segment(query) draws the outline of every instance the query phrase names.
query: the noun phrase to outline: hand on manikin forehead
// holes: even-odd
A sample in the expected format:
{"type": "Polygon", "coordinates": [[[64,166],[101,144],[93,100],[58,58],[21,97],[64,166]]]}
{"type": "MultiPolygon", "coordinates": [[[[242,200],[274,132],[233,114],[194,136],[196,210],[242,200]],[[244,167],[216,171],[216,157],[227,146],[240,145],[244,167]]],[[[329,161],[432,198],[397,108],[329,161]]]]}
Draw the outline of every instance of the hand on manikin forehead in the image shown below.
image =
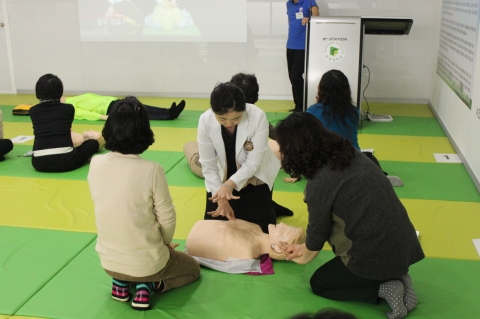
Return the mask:
{"type": "Polygon", "coordinates": [[[269,234],[269,240],[271,247],[275,249],[278,252],[276,248],[276,244],[277,244],[281,241],[286,242],[292,239],[297,234],[298,230],[296,227],[284,224],[285,223],[281,223],[279,224],[271,224],[268,226],[269,234]]]}

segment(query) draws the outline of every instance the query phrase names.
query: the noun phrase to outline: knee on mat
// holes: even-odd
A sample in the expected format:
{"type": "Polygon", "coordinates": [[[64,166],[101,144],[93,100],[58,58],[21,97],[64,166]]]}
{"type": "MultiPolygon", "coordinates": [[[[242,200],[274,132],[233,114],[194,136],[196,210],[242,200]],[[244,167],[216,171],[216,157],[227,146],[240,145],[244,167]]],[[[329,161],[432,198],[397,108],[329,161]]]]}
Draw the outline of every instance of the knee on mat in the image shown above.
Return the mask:
{"type": "Polygon", "coordinates": [[[324,296],[325,292],[328,290],[327,288],[318,283],[318,281],[314,280],[313,276],[310,280],[310,285],[313,293],[319,296],[325,297],[324,296]]]}

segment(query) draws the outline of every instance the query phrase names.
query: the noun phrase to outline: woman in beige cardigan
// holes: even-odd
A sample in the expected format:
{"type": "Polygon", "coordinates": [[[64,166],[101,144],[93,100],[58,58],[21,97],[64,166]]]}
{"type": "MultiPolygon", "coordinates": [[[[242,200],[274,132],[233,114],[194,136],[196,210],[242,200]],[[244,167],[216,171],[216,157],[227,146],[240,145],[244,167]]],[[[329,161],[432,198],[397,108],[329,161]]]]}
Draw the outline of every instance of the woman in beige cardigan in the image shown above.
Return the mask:
{"type": "Polygon", "coordinates": [[[172,244],[176,223],[176,214],[170,195],[163,167],[159,164],[138,157],[154,142],[154,136],[150,126],[146,108],[134,97],[129,97],[117,103],[108,118],[102,132],[106,142],[105,148],[112,152],[96,156],[91,161],[88,180],[93,201],[98,235],[96,248],[103,268],[113,278],[112,291],[112,298],[126,303],[130,298],[129,287],[131,282],[135,285],[136,291],[132,303],[134,309],[144,310],[150,308],[149,296],[154,292],[162,293],[174,288],[186,285],[196,280],[201,272],[197,262],[190,256],[174,249],[178,244],[172,244]]]}

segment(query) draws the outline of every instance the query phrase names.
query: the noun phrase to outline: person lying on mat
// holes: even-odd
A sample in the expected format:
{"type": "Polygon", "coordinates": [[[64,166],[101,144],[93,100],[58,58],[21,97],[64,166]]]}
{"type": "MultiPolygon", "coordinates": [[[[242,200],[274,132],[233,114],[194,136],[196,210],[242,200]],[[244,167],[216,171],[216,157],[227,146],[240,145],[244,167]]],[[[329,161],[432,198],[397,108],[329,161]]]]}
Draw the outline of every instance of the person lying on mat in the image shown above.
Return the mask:
{"type": "Polygon", "coordinates": [[[39,102],[30,109],[29,113],[33,126],[34,135],[35,137],[33,146],[32,165],[37,171],[46,172],[64,172],[74,170],[84,165],[92,155],[99,151],[103,148],[104,140],[99,132],[88,131],[83,134],[72,132],[72,123],[74,119],[75,110],[72,105],[61,103],[60,100],[63,94],[63,86],[62,82],[56,75],[50,74],[45,74],[39,78],[35,86],[36,96],[39,102]]]}
{"type": "Polygon", "coordinates": [[[277,246],[280,241],[299,244],[305,243],[305,233],[303,229],[282,223],[268,225],[268,234],[264,233],[258,225],[241,219],[222,221],[220,220],[201,220],[197,221],[190,231],[186,241],[186,252],[193,256],[222,261],[226,261],[230,259],[255,259],[262,255],[267,254],[273,259],[278,260],[285,260],[286,256],[283,253],[277,246]]]}
{"type": "Polygon", "coordinates": [[[228,82],[217,84],[211,94],[210,101],[211,108],[202,114],[199,120],[197,138],[199,149],[199,161],[201,165],[207,191],[205,212],[204,219],[220,219],[224,220],[239,218],[258,224],[264,232],[268,232],[268,224],[276,223],[276,216],[272,206],[272,198],[273,184],[280,167],[280,163],[268,146],[268,122],[265,112],[253,104],[246,103],[243,91],[233,83],[228,82]]]}
{"type": "Polygon", "coordinates": [[[4,155],[5,155],[10,152],[13,148],[13,144],[11,140],[9,139],[3,139],[4,135],[3,130],[3,114],[1,109],[0,112],[0,161],[6,160],[5,159],[4,155]]]}
{"type": "MultiPolygon", "coordinates": [[[[111,108],[118,99],[119,98],[108,96],[103,96],[91,93],[87,93],[72,97],[63,97],[62,100],[66,103],[73,105],[75,109],[75,119],[82,120],[107,120],[111,108]]],[[[177,105],[174,101],[169,109],[160,107],[150,106],[143,104],[147,110],[148,118],[151,120],[173,120],[177,118],[185,108],[185,101],[183,100],[177,105]]]]}
{"type": "MultiPolygon", "coordinates": [[[[254,104],[258,101],[259,84],[255,75],[251,74],[238,73],[231,78],[230,82],[238,86],[243,91],[245,98],[245,103],[254,104]]],[[[197,140],[185,143],[183,151],[192,172],[197,176],[203,179],[204,177],[199,158],[199,149],[197,140]]],[[[285,216],[293,216],[293,211],[285,207],[280,205],[274,201],[272,201],[274,213],[276,217],[285,216]]],[[[269,137],[274,137],[274,127],[269,123],[269,137]]]]}
{"type": "Polygon", "coordinates": [[[94,204],[94,211],[98,236],[96,250],[99,255],[102,267],[112,278],[112,298],[122,302],[128,302],[131,296],[129,291],[130,283],[135,286],[136,292],[131,304],[134,309],[144,310],[150,308],[150,297],[153,292],[164,293],[171,289],[189,284],[200,276],[200,265],[190,256],[174,249],[179,245],[172,243],[176,225],[176,214],[169,191],[164,170],[160,164],[143,159],[139,156],[154,142],[154,135],[151,131],[147,108],[134,97],[127,97],[116,102],[105,123],[102,133],[106,142],[105,147],[112,152],[92,157],[87,179],[94,204]]]}
{"type": "Polygon", "coordinates": [[[298,112],[289,116],[276,127],[276,135],[282,157],[282,166],[287,173],[306,177],[305,201],[308,209],[308,224],[306,232],[306,243],[300,244],[279,243],[280,248],[285,253],[287,260],[292,260],[300,264],[305,264],[313,260],[323,247],[327,240],[336,256],[318,268],[310,279],[311,288],[315,294],[330,299],[344,301],[359,301],[376,304],[380,298],[386,299],[392,310],[386,314],[389,319],[403,318],[417,306],[417,299],[409,273],[409,266],[421,260],[425,257],[407,212],[380,168],[358,150],[352,146],[351,142],[326,129],[316,117],[307,112],[298,112]]]}
{"type": "MultiPolygon", "coordinates": [[[[351,94],[351,90],[348,79],[343,72],[336,70],[330,70],[323,75],[318,86],[317,98],[317,103],[310,106],[306,111],[310,113],[320,120],[327,129],[351,141],[352,145],[359,150],[358,135],[359,111],[357,107],[353,105],[351,94]]],[[[403,182],[396,176],[389,176],[385,173],[393,186],[403,186],[403,182]]],[[[380,167],[380,164],[374,155],[370,152],[364,152],[364,154],[380,167]]]]}

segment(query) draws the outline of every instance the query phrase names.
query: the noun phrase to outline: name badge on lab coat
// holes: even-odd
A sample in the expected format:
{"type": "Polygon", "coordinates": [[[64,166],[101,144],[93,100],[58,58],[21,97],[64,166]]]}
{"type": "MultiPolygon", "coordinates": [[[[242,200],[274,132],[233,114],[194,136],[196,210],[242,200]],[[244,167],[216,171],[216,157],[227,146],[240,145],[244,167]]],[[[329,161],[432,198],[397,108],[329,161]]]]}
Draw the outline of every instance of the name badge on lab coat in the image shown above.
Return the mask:
{"type": "Polygon", "coordinates": [[[296,15],[296,19],[303,19],[304,15],[303,17],[303,12],[297,12],[296,15]]]}

